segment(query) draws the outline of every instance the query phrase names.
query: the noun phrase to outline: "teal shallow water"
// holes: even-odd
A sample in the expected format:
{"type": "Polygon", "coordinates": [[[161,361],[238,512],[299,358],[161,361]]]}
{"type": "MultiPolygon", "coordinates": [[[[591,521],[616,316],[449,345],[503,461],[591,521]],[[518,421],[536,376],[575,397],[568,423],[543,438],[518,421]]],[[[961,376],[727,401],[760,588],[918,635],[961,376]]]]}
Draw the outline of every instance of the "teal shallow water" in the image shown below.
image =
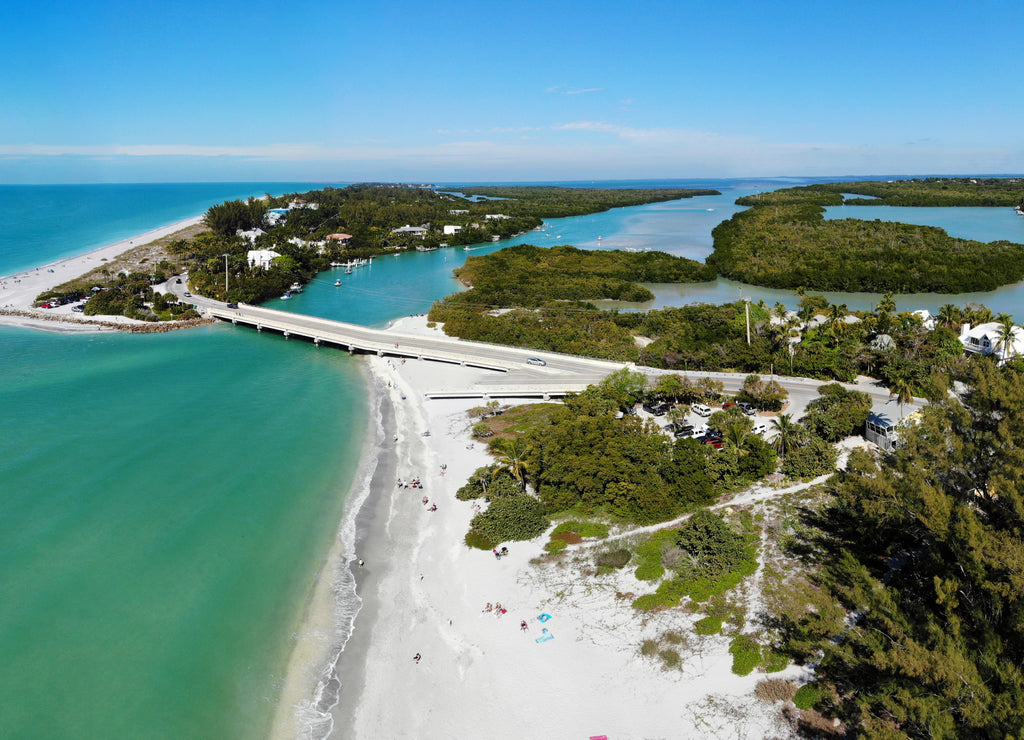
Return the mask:
{"type": "Polygon", "coordinates": [[[348,355],[219,326],[195,331],[156,335],[55,336],[0,328],[0,405],[6,418],[0,446],[3,515],[0,522],[0,698],[0,733],[5,737],[260,737],[271,715],[291,637],[320,562],[337,529],[365,423],[361,377],[348,355]]]}

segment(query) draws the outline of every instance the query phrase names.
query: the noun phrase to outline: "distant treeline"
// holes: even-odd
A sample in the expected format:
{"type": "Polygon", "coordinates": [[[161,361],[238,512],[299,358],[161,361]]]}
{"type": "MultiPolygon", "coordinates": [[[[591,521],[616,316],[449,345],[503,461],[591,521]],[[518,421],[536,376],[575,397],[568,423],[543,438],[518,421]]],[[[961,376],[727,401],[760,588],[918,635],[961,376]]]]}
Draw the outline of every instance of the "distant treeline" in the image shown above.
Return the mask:
{"type": "Polygon", "coordinates": [[[767,193],[745,196],[736,200],[736,204],[751,206],[799,203],[823,206],[850,205],[876,205],[930,207],[936,206],[982,207],[1017,206],[1024,197],[1024,178],[926,178],[889,181],[864,181],[820,184],[782,189],[767,193]],[[866,198],[844,198],[844,194],[862,195],[866,198]]]}
{"type": "Polygon", "coordinates": [[[484,201],[475,205],[485,205],[488,213],[498,210],[509,215],[537,215],[540,210],[544,218],[551,218],[584,215],[621,207],[626,207],[708,195],[721,195],[719,191],[711,189],[614,189],[526,186],[482,186],[463,188],[458,191],[467,196],[484,196],[488,198],[499,198],[504,200],[489,203],[484,201]]]}

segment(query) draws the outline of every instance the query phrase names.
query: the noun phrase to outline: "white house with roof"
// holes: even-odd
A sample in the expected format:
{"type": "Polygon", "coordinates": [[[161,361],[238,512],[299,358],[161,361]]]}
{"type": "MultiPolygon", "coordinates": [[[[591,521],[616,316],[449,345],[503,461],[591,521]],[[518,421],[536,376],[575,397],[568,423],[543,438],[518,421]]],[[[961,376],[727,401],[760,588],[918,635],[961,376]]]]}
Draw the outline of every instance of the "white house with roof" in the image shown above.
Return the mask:
{"type": "Polygon", "coordinates": [[[247,253],[247,259],[249,266],[253,268],[258,267],[265,270],[269,268],[276,257],[280,257],[280,254],[272,250],[249,250],[247,253]]]}
{"type": "Polygon", "coordinates": [[[966,351],[986,355],[996,355],[1000,364],[1014,357],[1024,355],[1024,329],[1018,326],[1012,326],[1012,338],[1004,345],[1000,338],[1003,325],[999,322],[988,322],[972,328],[970,324],[964,324],[961,329],[960,340],[966,351]]]}
{"type": "Polygon", "coordinates": [[[254,244],[258,237],[267,234],[262,229],[257,228],[247,231],[240,229],[236,230],[236,236],[243,238],[254,244]]]}
{"type": "Polygon", "coordinates": [[[425,237],[427,230],[426,228],[407,225],[404,227],[393,229],[391,233],[398,234],[408,234],[420,237],[421,238],[425,237]]]}
{"type": "Polygon", "coordinates": [[[289,203],[288,208],[293,210],[298,209],[306,209],[317,210],[319,206],[319,203],[309,202],[303,199],[295,199],[289,203]]]}
{"type": "Polygon", "coordinates": [[[499,220],[511,218],[509,216],[502,214],[485,214],[485,220],[499,220]]]}
{"type": "Polygon", "coordinates": [[[463,226],[459,225],[443,225],[443,235],[452,235],[457,233],[463,229],[463,226]]]}

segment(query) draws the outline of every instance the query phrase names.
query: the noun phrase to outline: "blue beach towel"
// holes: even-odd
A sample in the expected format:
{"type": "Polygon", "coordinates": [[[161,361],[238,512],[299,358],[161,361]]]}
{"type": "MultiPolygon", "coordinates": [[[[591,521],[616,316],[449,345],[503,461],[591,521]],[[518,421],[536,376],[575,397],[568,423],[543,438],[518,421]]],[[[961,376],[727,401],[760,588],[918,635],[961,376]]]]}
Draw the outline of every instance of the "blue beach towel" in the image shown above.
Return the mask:
{"type": "Polygon", "coordinates": [[[548,633],[542,635],[535,640],[536,643],[540,643],[548,641],[553,639],[554,635],[552,633],[548,633]]]}
{"type": "Polygon", "coordinates": [[[551,619],[551,615],[550,615],[546,613],[541,613],[538,618],[542,623],[547,621],[551,619]]]}

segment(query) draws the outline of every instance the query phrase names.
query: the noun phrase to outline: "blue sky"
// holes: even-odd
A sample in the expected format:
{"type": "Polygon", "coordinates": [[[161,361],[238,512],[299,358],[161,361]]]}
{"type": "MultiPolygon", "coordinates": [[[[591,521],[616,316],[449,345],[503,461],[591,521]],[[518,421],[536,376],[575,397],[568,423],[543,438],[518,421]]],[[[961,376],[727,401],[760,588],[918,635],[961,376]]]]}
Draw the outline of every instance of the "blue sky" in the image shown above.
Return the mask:
{"type": "Polygon", "coordinates": [[[0,183],[249,180],[335,181],[384,180],[418,181],[740,177],[1024,172],[1024,96],[1020,89],[1020,27],[1006,3],[816,2],[516,2],[236,2],[40,2],[8,8],[0,33],[0,183]]]}

